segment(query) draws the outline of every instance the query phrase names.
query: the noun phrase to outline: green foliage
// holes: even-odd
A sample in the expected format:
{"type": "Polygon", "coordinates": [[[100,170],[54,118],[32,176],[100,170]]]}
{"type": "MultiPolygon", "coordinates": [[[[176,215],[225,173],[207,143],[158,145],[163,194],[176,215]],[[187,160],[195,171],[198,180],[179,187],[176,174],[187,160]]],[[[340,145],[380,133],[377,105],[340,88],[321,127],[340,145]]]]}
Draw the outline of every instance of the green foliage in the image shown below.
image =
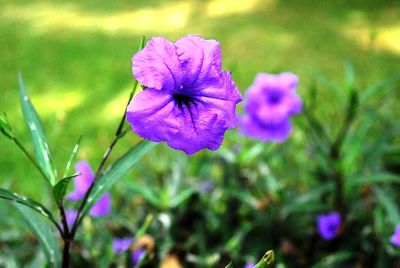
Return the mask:
{"type": "Polygon", "coordinates": [[[15,204],[16,211],[20,214],[26,224],[36,236],[38,238],[41,247],[45,254],[48,263],[50,267],[59,268],[61,261],[60,250],[58,245],[58,241],[55,235],[54,229],[41,217],[34,213],[31,209],[26,207],[19,204],[15,204]]]}
{"type": "Polygon", "coordinates": [[[27,94],[27,91],[21,73],[19,73],[20,102],[26,124],[28,128],[31,135],[32,140],[36,159],[50,184],[53,186],[56,184],[57,172],[51,155],[50,150],[47,139],[42,124],[38,115],[27,94]]]}
{"type": "Polygon", "coordinates": [[[114,183],[115,183],[131,168],[150,150],[158,144],[145,140],[144,140],[139,143],[133,147],[125,154],[116,161],[109,169],[106,173],[98,178],[94,186],[93,190],[89,196],[87,203],[83,210],[83,214],[86,214],[93,205],[109,190],[114,183]]]}

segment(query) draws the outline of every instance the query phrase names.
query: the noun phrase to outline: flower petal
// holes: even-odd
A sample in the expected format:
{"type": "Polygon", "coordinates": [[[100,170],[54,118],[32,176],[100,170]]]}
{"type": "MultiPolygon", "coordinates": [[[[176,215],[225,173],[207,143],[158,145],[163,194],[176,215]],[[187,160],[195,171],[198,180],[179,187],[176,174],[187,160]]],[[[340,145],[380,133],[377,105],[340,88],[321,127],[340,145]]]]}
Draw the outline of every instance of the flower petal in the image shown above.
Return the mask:
{"type": "Polygon", "coordinates": [[[134,96],[127,108],[127,120],[131,125],[133,131],[139,135],[149,140],[157,142],[169,140],[178,130],[180,123],[178,119],[174,117],[172,112],[175,108],[172,96],[164,91],[160,91],[156,89],[149,88],[134,96]]]}
{"type": "Polygon", "coordinates": [[[267,126],[261,124],[256,120],[248,115],[242,116],[244,117],[239,117],[240,130],[243,134],[253,138],[257,138],[265,142],[266,141],[282,142],[286,140],[291,132],[292,128],[290,122],[288,118],[281,123],[276,125],[267,126]]]}
{"type": "Polygon", "coordinates": [[[86,161],[78,161],[75,166],[75,170],[76,172],[82,174],[74,178],[74,185],[75,187],[73,192],[68,195],[67,199],[71,201],[76,201],[82,199],[86,193],[94,179],[95,175],[92,170],[89,163],[86,161]]]}
{"type": "Polygon", "coordinates": [[[181,60],[182,68],[184,73],[183,84],[184,87],[195,87],[208,81],[218,78],[220,71],[221,73],[222,59],[220,44],[215,40],[207,40],[199,36],[191,35],[183,37],[175,42],[176,49],[180,62],[181,60]]]}
{"type": "Polygon", "coordinates": [[[226,116],[224,111],[215,108],[199,101],[198,103],[194,104],[189,107],[185,107],[179,108],[177,104],[176,107],[173,111],[173,116],[179,120],[180,124],[178,131],[174,136],[167,140],[168,145],[174,149],[183,150],[185,153],[190,155],[205,148],[212,150],[217,150],[221,145],[225,132],[230,124],[226,120],[226,116]]]}
{"type": "Polygon", "coordinates": [[[105,193],[94,206],[90,209],[89,214],[94,217],[101,217],[105,216],[109,214],[111,210],[111,197],[109,193],[105,193]]]}
{"type": "Polygon", "coordinates": [[[208,106],[221,111],[226,122],[226,128],[234,128],[236,125],[236,104],[243,100],[238,89],[232,79],[230,73],[226,71],[222,73],[218,83],[212,83],[199,90],[198,95],[193,95],[204,104],[208,105],[208,106]]]}
{"type": "Polygon", "coordinates": [[[162,37],[152,37],[147,44],[145,48],[134,55],[132,59],[132,68],[133,74],[140,84],[152,88],[160,90],[161,89],[166,89],[173,90],[181,85],[182,75],[182,69],[181,64],[178,58],[174,44],[162,37]]]}

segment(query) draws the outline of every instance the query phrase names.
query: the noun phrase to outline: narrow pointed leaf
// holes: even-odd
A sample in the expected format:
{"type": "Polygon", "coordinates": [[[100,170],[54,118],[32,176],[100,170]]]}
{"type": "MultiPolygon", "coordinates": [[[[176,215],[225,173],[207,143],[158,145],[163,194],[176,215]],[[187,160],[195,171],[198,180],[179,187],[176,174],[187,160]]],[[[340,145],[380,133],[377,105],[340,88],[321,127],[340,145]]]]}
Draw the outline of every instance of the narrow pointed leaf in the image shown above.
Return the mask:
{"type": "Polygon", "coordinates": [[[3,199],[18,203],[28,207],[34,210],[54,223],[56,223],[56,221],[53,216],[51,212],[38,202],[13,192],[0,188],[0,199],[3,199]]]}
{"type": "Polygon", "coordinates": [[[232,262],[229,263],[229,264],[224,267],[226,268],[233,268],[232,262]]]}
{"type": "Polygon", "coordinates": [[[131,149],[124,155],[115,162],[113,166],[108,170],[106,174],[98,178],[92,191],[89,197],[86,205],[84,209],[82,215],[86,214],[91,207],[111,188],[113,184],[117,182],[129,169],[149,151],[158,144],[145,140],[143,140],[131,149]]]}
{"type": "Polygon", "coordinates": [[[153,206],[159,208],[161,205],[160,195],[156,192],[152,190],[152,188],[147,186],[147,185],[140,184],[132,180],[128,181],[125,182],[128,188],[143,198],[149,203],[153,206]]]}
{"type": "Polygon", "coordinates": [[[64,197],[66,193],[67,188],[71,180],[75,177],[80,175],[81,174],[77,174],[64,178],[57,183],[53,188],[53,195],[55,200],[58,204],[62,202],[64,197]]]}
{"type": "Polygon", "coordinates": [[[170,208],[174,208],[178,206],[190,198],[193,194],[197,192],[197,191],[198,190],[189,188],[189,189],[182,190],[181,192],[172,197],[172,199],[170,202],[170,208]]]}
{"type": "Polygon", "coordinates": [[[134,237],[135,241],[136,241],[144,235],[147,231],[147,230],[152,222],[154,218],[152,214],[148,214],[150,215],[147,215],[144,222],[137,232],[136,232],[134,237]]]}
{"type": "Polygon", "coordinates": [[[386,211],[387,216],[393,227],[393,228],[397,226],[399,224],[400,220],[400,213],[398,209],[397,204],[393,197],[389,192],[379,188],[375,188],[374,190],[378,205],[381,205],[386,211]]]}
{"type": "Polygon", "coordinates": [[[263,257],[255,266],[255,268],[263,268],[267,267],[272,264],[275,260],[274,253],[272,250],[270,250],[266,252],[263,257]]]}
{"type": "Polygon", "coordinates": [[[81,139],[82,141],[82,136],[80,136],[71,153],[68,160],[63,176],[63,178],[65,178],[67,177],[71,166],[80,147],[81,139]]]}
{"type": "Polygon", "coordinates": [[[31,135],[36,159],[43,172],[47,177],[51,185],[55,185],[57,175],[54,163],[53,162],[45,133],[39,117],[36,111],[27,94],[27,91],[21,73],[19,73],[19,77],[20,97],[21,106],[25,121],[27,125],[31,135]]]}
{"type": "Polygon", "coordinates": [[[41,247],[47,259],[48,266],[56,268],[60,267],[60,261],[61,259],[60,254],[60,250],[57,239],[56,240],[54,229],[40,216],[35,213],[29,208],[21,204],[15,203],[15,207],[17,212],[22,216],[26,224],[36,236],[38,238],[41,247]]]}

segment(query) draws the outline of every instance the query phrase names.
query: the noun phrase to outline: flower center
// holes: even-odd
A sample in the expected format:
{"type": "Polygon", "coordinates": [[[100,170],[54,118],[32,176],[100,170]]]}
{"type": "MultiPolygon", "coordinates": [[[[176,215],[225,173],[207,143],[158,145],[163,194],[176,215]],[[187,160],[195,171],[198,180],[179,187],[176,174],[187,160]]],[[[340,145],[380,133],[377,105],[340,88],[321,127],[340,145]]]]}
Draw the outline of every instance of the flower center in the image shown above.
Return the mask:
{"type": "Polygon", "coordinates": [[[181,94],[173,94],[173,98],[174,100],[178,105],[178,107],[182,109],[184,105],[185,106],[189,108],[191,104],[195,104],[195,98],[192,97],[187,95],[181,94]]]}
{"type": "Polygon", "coordinates": [[[267,96],[267,100],[269,104],[275,105],[280,103],[283,96],[282,92],[281,92],[277,90],[273,90],[269,92],[268,92],[267,96]]]}

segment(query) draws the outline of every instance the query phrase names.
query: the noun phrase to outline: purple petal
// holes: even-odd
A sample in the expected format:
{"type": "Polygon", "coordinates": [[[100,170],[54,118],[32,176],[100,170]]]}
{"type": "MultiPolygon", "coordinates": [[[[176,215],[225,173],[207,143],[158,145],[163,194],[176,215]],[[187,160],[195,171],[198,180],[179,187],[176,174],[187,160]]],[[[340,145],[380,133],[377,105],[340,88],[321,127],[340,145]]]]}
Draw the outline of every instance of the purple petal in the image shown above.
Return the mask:
{"type": "Polygon", "coordinates": [[[126,238],[118,239],[119,238],[113,239],[113,252],[114,254],[118,254],[123,252],[127,250],[133,242],[133,238],[129,237],[124,237],[126,238]]]}
{"type": "Polygon", "coordinates": [[[221,70],[222,62],[222,58],[220,44],[215,40],[207,40],[199,36],[192,35],[188,35],[175,42],[176,50],[184,72],[183,87],[196,87],[207,81],[218,77],[221,70]]]}
{"type": "Polygon", "coordinates": [[[133,263],[135,264],[139,263],[139,262],[146,252],[143,248],[140,248],[138,249],[131,253],[133,254],[131,255],[133,263]]]}
{"type": "Polygon", "coordinates": [[[341,223],[341,217],[339,213],[335,212],[330,212],[332,213],[324,214],[320,214],[317,218],[317,224],[318,230],[322,238],[326,240],[330,240],[336,237],[337,236],[340,229],[341,223]]]}
{"type": "Polygon", "coordinates": [[[192,105],[188,107],[179,108],[177,104],[175,104],[175,108],[172,112],[172,115],[180,124],[178,131],[171,139],[167,140],[167,144],[174,149],[182,150],[186,153],[190,155],[198,151],[206,148],[212,150],[217,150],[220,146],[224,137],[224,133],[228,128],[229,123],[226,118],[225,111],[216,109],[209,104],[200,102],[195,105],[192,105]]]}
{"type": "Polygon", "coordinates": [[[132,59],[132,68],[133,74],[139,83],[148,87],[160,90],[161,89],[167,89],[171,90],[180,86],[182,78],[182,69],[181,64],[178,58],[174,44],[162,37],[152,37],[147,44],[145,48],[134,55],[132,59]]]}
{"type": "Polygon", "coordinates": [[[278,142],[283,142],[287,139],[291,132],[292,128],[289,119],[285,120],[279,124],[275,125],[264,125],[256,120],[255,118],[251,118],[248,114],[244,116],[239,118],[240,130],[243,134],[252,138],[260,139],[265,142],[268,141],[278,142]]]}
{"type": "Polygon", "coordinates": [[[71,229],[73,226],[77,217],[77,211],[72,209],[67,209],[65,212],[67,224],[69,229],[71,229]]]}
{"type": "Polygon", "coordinates": [[[289,91],[295,91],[296,88],[298,84],[299,80],[298,76],[292,73],[288,72],[284,72],[279,74],[274,74],[260,73],[256,76],[255,80],[255,84],[259,84],[264,85],[265,88],[284,88],[288,90],[289,91]]]}
{"type": "Polygon", "coordinates": [[[397,224],[394,234],[390,237],[390,241],[394,246],[399,247],[400,247],[400,224],[398,226],[397,224]]]}
{"type": "Polygon", "coordinates": [[[67,199],[71,201],[76,201],[82,199],[86,193],[94,179],[95,175],[92,170],[88,162],[86,161],[78,161],[75,166],[75,170],[76,172],[82,174],[74,178],[74,191],[68,195],[67,199]]]}
{"type": "Polygon", "coordinates": [[[249,263],[246,263],[244,268],[254,268],[255,266],[255,264],[251,262],[247,262],[249,263]]]}
{"type": "Polygon", "coordinates": [[[178,130],[180,123],[177,119],[173,117],[173,111],[176,107],[173,101],[172,95],[152,88],[149,88],[144,91],[140,92],[136,95],[134,97],[128,106],[126,115],[127,121],[131,124],[133,132],[149,140],[157,142],[169,140],[178,130]]]}
{"type": "Polygon", "coordinates": [[[94,217],[101,217],[106,216],[110,213],[111,209],[111,198],[109,193],[105,193],[94,206],[90,209],[89,214],[94,217]]]}

